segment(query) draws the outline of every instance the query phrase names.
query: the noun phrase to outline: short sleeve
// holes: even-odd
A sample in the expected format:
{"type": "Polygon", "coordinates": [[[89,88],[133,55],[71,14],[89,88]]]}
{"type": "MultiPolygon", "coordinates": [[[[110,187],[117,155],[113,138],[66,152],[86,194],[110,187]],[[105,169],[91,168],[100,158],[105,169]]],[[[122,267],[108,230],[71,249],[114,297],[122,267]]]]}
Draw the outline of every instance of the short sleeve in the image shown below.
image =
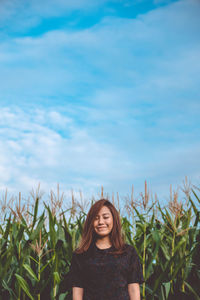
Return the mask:
{"type": "Polygon", "coordinates": [[[79,287],[83,288],[82,270],[80,260],[78,257],[78,253],[77,255],[74,251],[73,253],[71,263],[69,274],[70,278],[71,287],[79,287]]]}
{"type": "Polygon", "coordinates": [[[137,252],[136,252],[135,248],[131,247],[131,251],[130,264],[128,274],[128,284],[131,283],[138,283],[140,284],[144,282],[142,268],[137,252]]]}

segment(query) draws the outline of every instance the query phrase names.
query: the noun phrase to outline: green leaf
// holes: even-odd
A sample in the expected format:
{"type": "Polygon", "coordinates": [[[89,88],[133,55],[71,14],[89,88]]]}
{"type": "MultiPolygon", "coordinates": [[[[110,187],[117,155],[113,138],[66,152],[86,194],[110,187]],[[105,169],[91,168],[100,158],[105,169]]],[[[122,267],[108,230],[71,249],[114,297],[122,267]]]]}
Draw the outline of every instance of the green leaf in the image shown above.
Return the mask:
{"type": "Polygon", "coordinates": [[[7,221],[6,229],[3,235],[3,238],[7,239],[11,228],[11,215],[10,215],[8,220],[7,221]]]}
{"type": "Polygon", "coordinates": [[[167,283],[163,283],[164,287],[165,287],[166,299],[168,299],[168,297],[170,290],[170,282],[165,282],[167,283]]]}
{"type": "Polygon", "coordinates": [[[159,274],[158,278],[156,278],[153,290],[154,295],[155,293],[159,287],[160,283],[161,285],[164,280],[164,278],[166,278],[168,276],[169,270],[172,264],[176,260],[176,256],[172,256],[170,260],[166,262],[164,269],[160,275],[159,274]]]}
{"type": "Polygon", "coordinates": [[[200,300],[200,298],[196,292],[191,286],[192,285],[189,285],[185,280],[184,282],[185,284],[188,288],[193,294],[194,295],[196,300],[200,300]]]}
{"type": "Polygon", "coordinates": [[[193,188],[192,191],[198,202],[200,203],[200,199],[195,192],[193,188]]]}
{"type": "Polygon", "coordinates": [[[49,222],[49,232],[50,238],[51,248],[55,249],[56,239],[56,235],[55,226],[56,220],[54,216],[53,216],[51,211],[49,207],[50,206],[48,206],[44,203],[45,206],[48,212],[49,222]]]}
{"type": "Polygon", "coordinates": [[[196,215],[197,215],[198,211],[198,210],[195,205],[192,199],[191,198],[190,196],[189,199],[189,200],[196,215]]]}
{"type": "Polygon", "coordinates": [[[4,289],[8,291],[11,297],[11,299],[13,299],[13,295],[17,300],[17,297],[13,291],[11,287],[10,288],[5,280],[2,280],[2,285],[4,288],[4,289]]]}
{"type": "Polygon", "coordinates": [[[145,223],[145,219],[143,215],[139,213],[139,212],[136,208],[135,206],[134,209],[140,221],[142,221],[142,223],[145,223]]]}
{"type": "Polygon", "coordinates": [[[198,211],[194,225],[196,227],[198,225],[200,217],[200,211],[198,211]]]}
{"type": "Polygon", "coordinates": [[[60,277],[58,272],[54,272],[53,274],[56,285],[57,284],[60,282],[60,277]]]}
{"type": "Polygon", "coordinates": [[[174,280],[176,277],[178,272],[186,262],[188,260],[186,260],[191,254],[192,252],[193,254],[194,249],[187,255],[186,255],[182,258],[181,259],[179,263],[178,262],[175,268],[171,279],[174,280]]]}
{"type": "Polygon", "coordinates": [[[37,220],[38,209],[39,203],[39,197],[37,197],[35,202],[34,213],[33,219],[32,228],[33,229],[37,220]]]}
{"type": "Polygon", "coordinates": [[[42,228],[45,220],[44,213],[44,211],[40,218],[36,228],[31,234],[29,238],[29,239],[33,241],[34,240],[39,236],[40,231],[42,228]]]}
{"type": "Polygon", "coordinates": [[[174,249],[174,254],[178,251],[179,253],[179,250],[183,245],[186,241],[184,237],[180,240],[180,241],[176,246],[174,249]]]}
{"type": "Polygon", "coordinates": [[[21,224],[19,229],[18,232],[16,239],[18,243],[19,242],[23,239],[23,235],[25,228],[26,227],[22,224],[21,224]]]}
{"type": "Polygon", "coordinates": [[[20,286],[31,300],[35,300],[34,299],[31,294],[29,288],[28,284],[27,283],[24,279],[24,278],[19,275],[20,274],[15,273],[15,275],[20,286]]]}
{"type": "Polygon", "coordinates": [[[152,269],[153,265],[153,262],[156,258],[160,245],[160,236],[158,232],[159,231],[153,231],[152,236],[153,239],[156,245],[154,250],[151,256],[151,258],[148,264],[148,266],[146,272],[146,278],[144,279],[148,279],[151,274],[152,269]]]}
{"type": "Polygon", "coordinates": [[[26,264],[23,265],[23,266],[34,279],[38,282],[39,281],[36,275],[30,266],[26,264]]]}
{"type": "Polygon", "coordinates": [[[51,261],[55,259],[55,253],[50,260],[41,268],[40,272],[41,274],[50,263],[51,261]]]}
{"type": "Polygon", "coordinates": [[[32,260],[38,264],[39,264],[39,262],[31,256],[29,256],[32,260]]]}

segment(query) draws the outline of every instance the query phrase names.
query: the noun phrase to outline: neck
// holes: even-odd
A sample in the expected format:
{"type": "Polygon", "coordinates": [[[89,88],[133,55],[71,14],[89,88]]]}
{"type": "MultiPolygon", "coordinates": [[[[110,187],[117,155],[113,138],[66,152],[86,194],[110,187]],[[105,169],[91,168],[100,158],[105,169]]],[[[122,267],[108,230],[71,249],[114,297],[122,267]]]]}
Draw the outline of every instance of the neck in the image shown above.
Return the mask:
{"type": "Polygon", "coordinates": [[[105,247],[106,248],[112,246],[112,244],[110,240],[109,236],[104,236],[106,237],[100,237],[99,239],[99,236],[96,240],[96,245],[101,247],[105,247]]]}

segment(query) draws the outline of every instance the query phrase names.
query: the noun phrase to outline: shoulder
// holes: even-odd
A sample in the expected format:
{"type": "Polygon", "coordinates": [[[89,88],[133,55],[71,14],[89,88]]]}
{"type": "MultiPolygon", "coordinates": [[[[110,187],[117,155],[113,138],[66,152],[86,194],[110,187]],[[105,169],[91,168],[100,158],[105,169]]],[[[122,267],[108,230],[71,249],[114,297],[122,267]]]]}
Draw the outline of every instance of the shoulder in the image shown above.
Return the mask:
{"type": "Polygon", "coordinates": [[[77,252],[78,248],[76,248],[72,253],[72,258],[76,260],[81,260],[87,257],[88,251],[80,253],[77,252]]]}
{"type": "Polygon", "coordinates": [[[137,252],[134,246],[129,244],[125,243],[125,248],[126,252],[130,255],[136,255],[137,257],[137,252]]]}
{"type": "Polygon", "coordinates": [[[72,253],[72,261],[79,261],[81,259],[82,255],[82,254],[77,253],[76,250],[78,249],[75,249],[72,253]]]}
{"type": "Polygon", "coordinates": [[[130,251],[135,250],[135,247],[132,245],[125,243],[125,248],[130,251]]]}

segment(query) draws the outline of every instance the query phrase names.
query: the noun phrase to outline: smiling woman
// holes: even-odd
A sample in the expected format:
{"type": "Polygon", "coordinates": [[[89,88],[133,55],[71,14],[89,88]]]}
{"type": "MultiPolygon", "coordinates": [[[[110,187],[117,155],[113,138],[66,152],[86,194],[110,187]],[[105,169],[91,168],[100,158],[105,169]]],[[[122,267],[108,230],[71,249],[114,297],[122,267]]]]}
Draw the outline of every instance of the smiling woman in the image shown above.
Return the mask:
{"type": "Polygon", "coordinates": [[[73,300],[140,300],[140,293],[139,284],[143,282],[143,278],[142,271],[138,256],[133,246],[126,244],[121,230],[121,226],[119,214],[111,202],[105,199],[102,199],[93,204],[90,209],[85,222],[81,241],[79,246],[73,253],[71,265],[69,274],[70,274],[71,285],[73,292],[73,300]]]}
{"type": "Polygon", "coordinates": [[[108,246],[111,246],[109,242],[109,235],[112,230],[113,226],[113,218],[110,210],[105,206],[103,206],[100,210],[98,215],[95,218],[93,226],[96,233],[99,237],[100,243],[100,247],[101,249],[101,245],[106,248],[106,243],[104,244],[103,240],[109,244],[108,246]]]}

